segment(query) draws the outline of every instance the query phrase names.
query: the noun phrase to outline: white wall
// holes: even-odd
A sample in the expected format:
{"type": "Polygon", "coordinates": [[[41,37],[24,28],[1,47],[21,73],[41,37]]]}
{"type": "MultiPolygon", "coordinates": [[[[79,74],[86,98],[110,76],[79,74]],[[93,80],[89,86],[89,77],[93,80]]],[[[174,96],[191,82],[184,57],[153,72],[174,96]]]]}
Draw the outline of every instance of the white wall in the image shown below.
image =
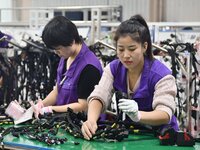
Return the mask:
{"type": "MultiPolygon", "coordinates": [[[[152,20],[152,11],[156,12],[155,9],[159,9],[159,6],[155,6],[154,5],[153,10],[151,6],[158,3],[162,3],[162,10],[160,11],[162,16],[162,21],[167,22],[199,22],[200,20],[200,15],[199,11],[200,5],[200,0],[0,0],[0,8],[24,7],[47,7],[68,6],[85,6],[106,5],[121,5],[123,9],[122,19],[124,20],[135,14],[141,14],[146,20],[151,22],[157,20],[152,20]]],[[[2,21],[10,21],[12,18],[12,13],[7,11],[8,12],[2,12],[0,16],[2,19],[2,21]]],[[[22,18],[21,14],[19,18],[22,18]]]]}
{"type": "Polygon", "coordinates": [[[144,16],[144,18],[148,20],[149,10],[149,0],[55,0],[32,0],[32,6],[41,7],[46,7],[51,6],[49,7],[64,6],[87,6],[104,5],[110,5],[108,6],[117,5],[121,5],[123,8],[123,14],[122,19],[124,20],[130,18],[131,15],[138,14],[138,13],[144,16]]]}
{"type": "Polygon", "coordinates": [[[148,21],[154,21],[156,20],[151,20],[151,11],[155,11],[153,10],[149,10],[151,9],[150,4],[157,2],[162,2],[163,6],[162,7],[163,18],[162,21],[169,22],[175,22],[173,21],[181,22],[185,22],[194,21],[192,22],[200,21],[200,15],[199,11],[200,7],[200,0],[32,0],[32,6],[41,7],[45,7],[52,6],[50,7],[63,6],[81,6],[102,5],[122,5],[123,9],[123,17],[122,15],[123,20],[127,19],[131,16],[135,14],[141,14],[148,21]]]}
{"type": "MultiPolygon", "coordinates": [[[[3,22],[8,22],[12,20],[12,15],[11,11],[7,10],[4,10],[0,12],[0,17],[1,19],[0,20],[3,22]]],[[[0,8],[12,8],[12,0],[1,0],[0,8]]]]}
{"type": "Polygon", "coordinates": [[[200,1],[198,0],[166,0],[166,21],[171,22],[195,22],[200,21],[200,1]]]}

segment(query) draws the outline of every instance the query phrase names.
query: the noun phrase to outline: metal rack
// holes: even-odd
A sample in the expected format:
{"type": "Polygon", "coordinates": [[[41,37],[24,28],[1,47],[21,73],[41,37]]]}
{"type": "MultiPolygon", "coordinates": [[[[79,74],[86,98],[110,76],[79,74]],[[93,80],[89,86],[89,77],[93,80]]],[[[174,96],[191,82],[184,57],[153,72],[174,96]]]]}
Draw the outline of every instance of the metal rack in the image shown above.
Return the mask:
{"type": "MultiPolygon", "coordinates": [[[[193,80],[192,74],[194,71],[193,65],[192,64],[194,60],[193,60],[191,52],[186,50],[187,51],[182,52],[179,52],[178,55],[184,58],[185,62],[185,64],[175,57],[177,64],[180,68],[178,72],[182,75],[180,76],[175,75],[177,86],[182,86],[184,89],[183,93],[185,93],[181,96],[179,95],[176,100],[176,101],[180,101],[176,103],[178,103],[181,101],[182,106],[182,110],[177,110],[181,112],[182,113],[180,118],[178,116],[178,120],[179,119],[181,118],[183,120],[179,120],[179,127],[180,125],[181,130],[188,130],[195,138],[199,138],[200,134],[200,112],[199,108],[200,102],[200,95],[198,95],[197,100],[197,104],[196,104],[198,107],[194,109],[195,108],[191,105],[194,104],[194,98],[193,96],[195,88],[194,86],[198,86],[194,84],[193,84],[192,80],[193,80]],[[195,111],[196,113],[195,118],[196,116],[196,131],[194,128],[194,124],[195,124],[192,117],[192,111],[195,111]],[[183,74],[185,76],[185,80],[184,81],[181,79],[183,74]],[[180,123],[182,121],[185,123],[180,123]]],[[[162,51],[167,52],[168,52],[168,50],[155,44],[152,44],[152,46],[162,51]]],[[[200,76],[199,77],[195,77],[195,78],[197,81],[200,76]]]]}
{"type": "Polygon", "coordinates": [[[55,14],[57,12],[64,16],[66,12],[72,12],[81,11],[83,14],[83,19],[81,20],[75,21],[71,20],[78,26],[88,26],[91,28],[90,37],[90,44],[94,43],[94,39],[99,39],[101,35],[101,23],[107,23],[112,22],[112,23],[121,21],[122,11],[122,7],[120,6],[107,6],[101,5],[99,6],[81,6],[59,7],[36,7],[38,8],[30,7],[26,7],[4,8],[0,8],[0,26],[28,26],[30,30],[31,29],[39,29],[39,28],[44,26],[55,14]],[[8,13],[9,12],[11,16],[11,20],[6,22],[2,20],[1,16],[7,12],[8,13]]]}

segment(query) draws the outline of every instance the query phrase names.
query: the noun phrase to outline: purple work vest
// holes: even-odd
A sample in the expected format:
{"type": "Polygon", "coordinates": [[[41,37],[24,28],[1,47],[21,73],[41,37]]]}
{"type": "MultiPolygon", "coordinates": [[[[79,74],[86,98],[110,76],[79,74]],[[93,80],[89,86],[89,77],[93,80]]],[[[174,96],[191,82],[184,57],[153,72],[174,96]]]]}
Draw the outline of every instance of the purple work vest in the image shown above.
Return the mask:
{"type": "Polygon", "coordinates": [[[8,48],[9,42],[7,42],[10,41],[12,38],[13,37],[0,31],[0,39],[4,37],[4,35],[7,40],[9,40],[7,41],[5,40],[0,41],[0,48],[8,48]]]}
{"type": "Polygon", "coordinates": [[[89,48],[84,44],[86,43],[82,43],[82,47],[81,50],[71,65],[69,69],[65,72],[62,71],[66,70],[66,60],[63,58],[61,58],[58,66],[57,73],[57,79],[58,93],[56,103],[56,105],[63,105],[73,103],[78,101],[78,97],[77,86],[80,76],[81,73],[85,66],[89,64],[92,65],[97,68],[100,72],[102,75],[102,67],[99,60],[97,58],[94,54],[94,53],[89,50],[89,48]]]}
{"type": "MultiPolygon", "coordinates": [[[[156,60],[151,61],[145,57],[143,70],[141,76],[140,84],[132,96],[132,100],[133,98],[138,104],[138,106],[139,110],[144,111],[152,111],[153,109],[152,107],[153,99],[155,88],[156,83],[165,76],[171,74],[171,71],[163,64],[160,61],[156,60]]],[[[123,93],[128,93],[127,88],[127,70],[119,60],[118,59],[113,61],[110,64],[111,71],[114,78],[114,80],[113,87],[118,91],[125,92],[123,93]]],[[[171,120],[169,123],[176,131],[178,130],[178,126],[177,121],[175,116],[173,115],[171,120]]]]}

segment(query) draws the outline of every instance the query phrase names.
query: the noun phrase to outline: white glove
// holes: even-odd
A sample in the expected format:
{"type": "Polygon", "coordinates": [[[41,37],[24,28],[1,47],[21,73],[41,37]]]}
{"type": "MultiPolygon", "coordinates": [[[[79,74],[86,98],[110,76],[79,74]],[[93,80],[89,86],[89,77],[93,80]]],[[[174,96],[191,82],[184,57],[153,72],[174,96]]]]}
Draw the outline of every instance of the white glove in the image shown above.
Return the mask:
{"type": "Polygon", "coordinates": [[[40,114],[43,115],[46,113],[53,113],[52,108],[52,106],[46,106],[48,107],[44,107],[40,110],[40,114]]]}
{"type": "Polygon", "coordinates": [[[119,102],[118,106],[120,110],[129,116],[131,120],[135,122],[139,122],[141,118],[140,113],[138,110],[138,106],[137,102],[133,101],[135,100],[125,99],[120,99],[119,102]]]}

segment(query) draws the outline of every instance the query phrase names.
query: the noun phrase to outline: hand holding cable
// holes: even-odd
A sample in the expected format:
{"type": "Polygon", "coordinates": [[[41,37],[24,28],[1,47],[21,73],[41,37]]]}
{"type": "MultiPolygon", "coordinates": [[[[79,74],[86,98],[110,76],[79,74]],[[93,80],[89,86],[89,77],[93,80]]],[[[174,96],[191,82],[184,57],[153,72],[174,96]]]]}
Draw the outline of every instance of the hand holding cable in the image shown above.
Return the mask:
{"type": "Polygon", "coordinates": [[[39,117],[38,117],[42,108],[44,107],[43,103],[41,99],[39,99],[37,103],[38,104],[34,104],[32,101],[30,102],[32,107],[33,107],[34,113],[35,118],[39,119],[39,117]]]}
{"type": "Polygon", "coordinates": [[[141,118],[141,115],[139,111],[138,110],[138,105],[136,101],[128,99],[120,99],[119,102],[118,106],[120,110],[129,116],[131,120],[135,122],[139,122],[141,118]]]}
{"type": "Polygon", "coordinates": [[[44,115],[46,113],[53,113],[52,106],[49,106],[41,108],[39,113],[42,115],[44,115]]]}
{"type": "Polygon", "coordinates": [[[83,135],[85,139],[90,140],[95,133],[97,129],[97,125],[96,121],[92,121],[89,120],[85,121],[82,125],[82,126],[81,130],[83,135]]]}

